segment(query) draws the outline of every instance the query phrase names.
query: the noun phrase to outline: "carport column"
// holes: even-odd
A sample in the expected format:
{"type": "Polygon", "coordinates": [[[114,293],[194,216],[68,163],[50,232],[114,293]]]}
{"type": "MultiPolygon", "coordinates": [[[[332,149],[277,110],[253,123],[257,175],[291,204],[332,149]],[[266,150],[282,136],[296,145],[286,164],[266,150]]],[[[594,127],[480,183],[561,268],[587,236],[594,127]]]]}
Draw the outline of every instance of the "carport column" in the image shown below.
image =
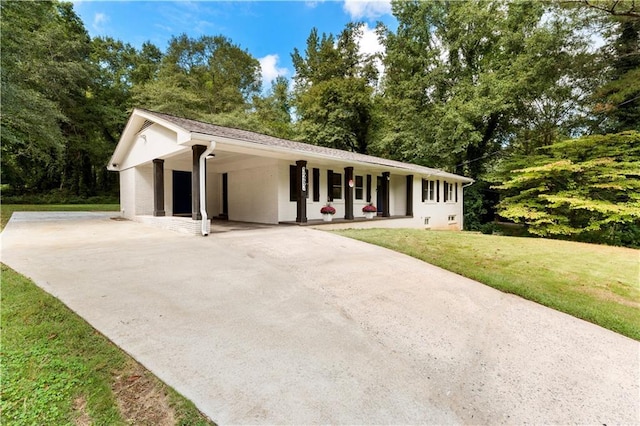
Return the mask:
{"type": "Polygon", "coordinates": [[[413,175],[408,175],[406,178],[406,216],[413,216],[413,175]]]}
{"type": "Polygon", "coordinates": [[[354,220],[353,205],[353,190],[354,182],[353,167],[345,167],[345,219],[350,220],[354,220]]]}
{"type": "Polygon", "coordinates": [[[206,174],[206,170],[200,170],[199,161],[201,154],[205,151],[207,147],[202,145],[193,145],[192,148],[192,209],[192,220],[201,220],[202,216],[200,212],[200,188],[199,177],[201,172],[206,174]]]}
{"type": "Polygon", "coordinates": [[[163,167],[164,161],[163,159],[153,159],[153,171],[154,203],[154,207],[153,216],[165,216],[164,203],[164,171],[163,167]]]}
{"type": "Polygon", "coordinates": [[[390,172],[382,172],[382,198],[383,202],[382,217],[390,217],[390,196],[389,192],[390,184],[390,172]]]}
{"type": "Polygon", "coordinates": [[[296,184],[297,206],[297,210],[296,223],[306,223],[307,221],[306,207],[307,199],[307,186],[308,179],[306,166],[307,162],[303,160],[296,161],[296,184]]]}

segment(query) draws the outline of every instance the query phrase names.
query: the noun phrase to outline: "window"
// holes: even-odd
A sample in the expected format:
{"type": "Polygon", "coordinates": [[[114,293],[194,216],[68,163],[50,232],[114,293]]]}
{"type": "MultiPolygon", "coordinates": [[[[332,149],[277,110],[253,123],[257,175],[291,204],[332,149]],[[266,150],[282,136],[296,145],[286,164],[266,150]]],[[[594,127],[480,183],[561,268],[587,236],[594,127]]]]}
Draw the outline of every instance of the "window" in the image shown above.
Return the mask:
{"type": "Polygon", "coordinates": [[[317,203],[320,199],[320,172],[318,168],[313,168],[313,201],[317,203]]]}
{"type": "Polygon", "coordinates": [[[355,179],[355,199],[358,200],[363,200],[364,195],[363,180],[363,176],[356,176],[355,179]]]}
{"type": "Polygon", "coordinates": [[[452,184],[450,183],[446,184],[445,182],[446,193],[447,191],[446,201],[455,201],[455,196],[456,194],[454,192],[456,188],[456,184],[452,184]]]}
{"type": "Polygon", "coordinates": [[[342,175],[339,173],[335,173],[331,172],[330,186],[331,200],[338,199],[342,199],[342,175]]]}
{"type": "Polygon", "coordinates": [[[423,179],[422,182],[422,190],[423,192],[422,197],[422,201],[436,201],[436,181],[423,179]]]}
{"type": "MultiPolygon", "coordinates": [[[[448,221],[451,222],[455,222],[456,216],[457,215],[449,215],[448,217],[448,221]]],[[[449,186],[451,186],[450,184],[449,186]]]]}
{"type": "MultiPolygon", "coordinates": [[[[298,197],[296,184],[296,180],[297,166],[295,165],[290,165],[290,201],[297,201],[298,197]]],[[[303,182],[305,194],[308,198],[308,171],[305,167],[303,170],[303,182]]]]}

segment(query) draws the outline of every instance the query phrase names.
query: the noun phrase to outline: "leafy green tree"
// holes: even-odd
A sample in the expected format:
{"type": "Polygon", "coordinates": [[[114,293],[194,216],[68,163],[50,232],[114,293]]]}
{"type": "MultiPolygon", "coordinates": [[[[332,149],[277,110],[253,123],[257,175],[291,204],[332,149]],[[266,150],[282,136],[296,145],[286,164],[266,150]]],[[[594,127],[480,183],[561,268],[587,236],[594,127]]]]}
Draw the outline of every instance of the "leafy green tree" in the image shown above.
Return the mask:
{"type": "Polygon", "coordinates": [[[539,154],[526,168],[517,169],[496,188],[504,191],[504,197],[499,205],[499,215],[517,223],[527,224],[530,232],[541,236],[572,239],[618,245],[640,247],[640,133],[633,131],[614,134],[586,136],[562,141],[540,149],[539,154]]]}
{"type": "Polygon", "coordinates": [[[546,143],[552,140],[560,123],[568,121],[573,111],[579,111],[578,99],[584,79],[580,67],[589,62],[585,43],[558,11],[541,2],[514,2],[486,1],[463,2],[449,1],[399,1],[393,3],[393,12],[398,20],[397,32],[385,31],[386,59],[386,74],[383,85],[386,116],[383,135],[375,149],[382,154],[402,160],[418,161],[431,166],[446,167],[476,179],[481,178],[496,153],[519,140],[537,138],[546,143]]]}
{"type": "Polygon", "coordinates": [[[262,131],[271,135],[287,139],[294,139],[294,132],[291,117],[292,100],[289,90],[289,81],[284,77],[279,75],[272,83],[271,88],[267,96],[262,97],[254,96],[253,103],[257,117],[262,124],[262,131]]]}
{"type": "Polygon", "coordinates": [[[74,12],[71,3],[45,2],[1,2],[2,54],[1,58],[2,92],[1,138],[2,152],[2,181],[21,191],[48,190],[64,184],[61,178],[67,159],[77,162],[79,168],[83,169],[86,158],[70,158],[69,144],[83,137],[76,118],[81,114],[90,80],[89,49],[89,38],[80,19],[74,12]]]}
{"type": "Polygon", "coordinates": [[[304,58],[296,47],[292,55],[293,64],[296,70],[294,102],[298,123],[299,137],[307,142],[330,147],[363,153],[367,153],[370,140],[374,107],[373,100],[374,84],[377,78],[377,73],[372,58],[359,54],[358,41],[362,34],[362,24],[348,24],[336,39],[332,34],[319,36],[316,28],[312,29],[308,38],[304,58]]]}
{"type": "Polygon", "coordinates": [[[223,36],[203,36],[197,39],[183,35],[171,39],[166,53],[162,59],[156,79],[150,79],[143,83],[134,87],[134,100],[136,104],[150,109],[197,119],[201,119],[219,114],[228,114],[238,110],[247,111],[253,96],[258,95],[261,87],[260,64],[255,58],[223,36]]]}
{"type": "Polygon", "coordinates": [[[602,126],[605,131],[640,130],[640,18],[608,18],[612,21],[611,35],[613,42],[606,47],[605,56],[610,67],[607,75],[608,81],[598,89],[594,95],[596,102],[595,112],[601,116],[603,122],[602,126]]]}

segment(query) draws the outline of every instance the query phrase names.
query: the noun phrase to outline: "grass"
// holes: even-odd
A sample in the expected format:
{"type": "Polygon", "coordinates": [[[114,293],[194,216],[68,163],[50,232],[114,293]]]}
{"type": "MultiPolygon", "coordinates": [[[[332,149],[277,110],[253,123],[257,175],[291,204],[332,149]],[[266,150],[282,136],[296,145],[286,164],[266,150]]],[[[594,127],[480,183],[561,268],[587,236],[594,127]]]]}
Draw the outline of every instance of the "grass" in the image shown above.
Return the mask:
{"type": "MultiPolygon", "coordinates": [[[[45,424],[131,424],[131,417],[124,418],[117,405],[122,394],[115,395],[114,388],[116,378],[128,375],[132,365],[137,363],[59,301],[37,287],[33,282],[2,264],[1,296],[2,301],[1,330],[1,360],[2,386],[0,423],[20,425],[45,424]]],[[[177,424],[202,425],[212,424],[190,403],[153,376],[152,386],[156,392],[167,398],[170,408],[175,415],[177,424]]],[[[134,424],[153,422],[140,422],[133,419],[134,424]]]]}
{"type": "Polygon", "coordinates": [[[50,204],[3,204],[0,205],[0,230],[4,229],[14,211],[119,211],[119,204],[50,204]]]}
{"type": "Polygon", "coordinates": [[[371,243],[397,251],[478,281],[505,292],[514,294],[596,324],[634,339],[640,341],[640,251],[632,249],[536,238],[522,238],[487,235],[463,232],[442,232],[411,229],[347,229],[333,232],[349,237],[371,243]]]}

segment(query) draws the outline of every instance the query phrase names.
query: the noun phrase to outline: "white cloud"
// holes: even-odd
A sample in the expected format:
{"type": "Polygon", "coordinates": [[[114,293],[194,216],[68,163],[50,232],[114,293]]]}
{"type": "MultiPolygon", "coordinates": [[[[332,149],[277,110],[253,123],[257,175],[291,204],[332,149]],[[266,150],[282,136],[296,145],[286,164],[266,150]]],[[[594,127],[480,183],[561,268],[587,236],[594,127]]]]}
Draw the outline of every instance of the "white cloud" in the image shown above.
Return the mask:
{"type": "Polygon", "coordinates": [[[279,76],[284,76],[290,73],[287,68],[281,68],[276,65],[280,57],[276,54],[270,54],[258,59],[261,67],[262,73],[262,80],[266,85],[270,85],[270,82],[279,76]]]}
{"type": "MultiPolygon", "coordinates": [[[[369,28],[368,24],[365,22],[361,29],[362,31],[362,36],[358,42],[360,54],[369,56],[371,55],[385,52],[385,48],[379,41],[375,28],[369,28]]],[[[380,76],[384,75],[384,66],[380,58],[376,59],[375,64],[380,76]]]]}
{"type": "Polygon", "coordinates": [[[364,18],[373,19],[377,18],[383,15],[391,13],[391,0],[344,0],[343,10],[350,15],[351,19],[360,19],[364,18]]]}
{"type": "Polygon", "coordinates": [[[314,8],[320,3],[324,2],[324,0],[307,0],[306,2],[305,0],[305,5],[310,8],[314,8]]]}
{"type": "Polygon", "coordinates": [[[106,24],[110,21],[109,17],[106,14],[102,13],[95,13],[92,25],[93,29],[97,32],[104,32],[105,29],[104,26],[106,24]]]}
{"type": "Polygon", "coordinates": [[[384,46],[379,42],[377,34],[375,28],[369,28],[368,24],[364,23],[362,27],[362,36],[359,41],[359,51],[361,54],[365,54],[369,55],[377,53],[384,52],[384,46]]]}

